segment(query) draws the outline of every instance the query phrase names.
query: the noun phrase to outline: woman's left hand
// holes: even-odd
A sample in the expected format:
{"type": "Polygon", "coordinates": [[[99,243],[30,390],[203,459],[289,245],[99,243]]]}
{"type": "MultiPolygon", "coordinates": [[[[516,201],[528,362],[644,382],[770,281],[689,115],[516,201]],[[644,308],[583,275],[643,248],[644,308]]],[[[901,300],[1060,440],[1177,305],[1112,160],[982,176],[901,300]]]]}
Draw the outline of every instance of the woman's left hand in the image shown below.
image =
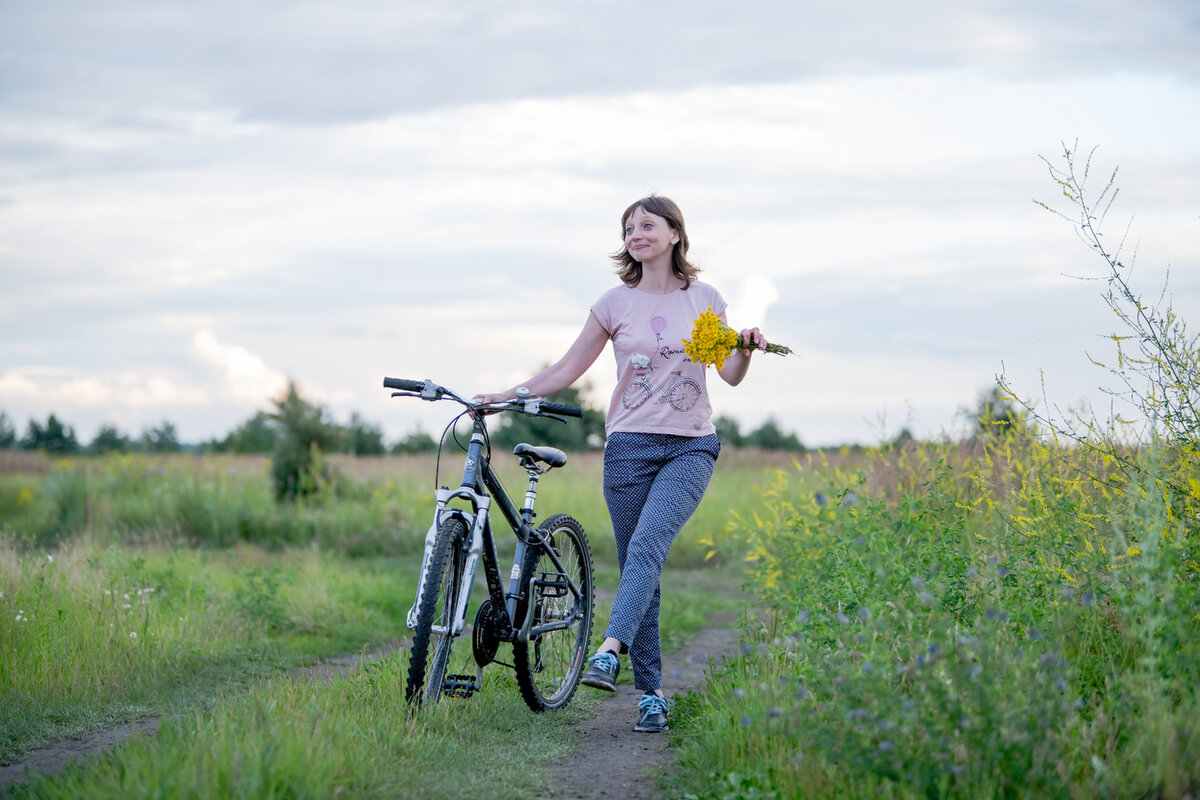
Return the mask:
{"type": "Polygon", "coordinates": [[[756,345],[751,348],[744,348],[742,352],[749,358],[754,349],[765,349],[768,343],[765,337],[757,327],[741,330],[739,334],[743,343],[756,345]]]}

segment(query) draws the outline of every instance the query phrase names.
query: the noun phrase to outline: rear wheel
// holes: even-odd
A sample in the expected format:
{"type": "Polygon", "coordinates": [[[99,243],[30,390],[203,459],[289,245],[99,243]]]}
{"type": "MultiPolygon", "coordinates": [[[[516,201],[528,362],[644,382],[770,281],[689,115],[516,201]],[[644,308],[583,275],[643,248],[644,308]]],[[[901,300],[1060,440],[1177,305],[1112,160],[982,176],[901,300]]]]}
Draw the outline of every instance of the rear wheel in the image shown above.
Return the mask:
{"type": "Polygon", "coordinates": [[[451,629],[455,607],[458,601],[465,560],[464,544],[468,530],[463,520],[454,518],[445,522],[439,530],[429,564],[428,576],[418,599],[418,612],[410,655],[406,696],[409,702],[433,705],[441,698],[454,636],[451,629]]]}
{"type": "Polygon", "coordinates": [[[594,593],[591,556],[585,533],[577,520],[565,515],[556,515],[546,520],[538,530],[547,545],[532,544],[526,552],[522,573],[526,582],[517,610],[517,625],[527,620],[528,604],[533,603],[533,617],[529,642],[514,642],[514,664],[522,696],[533,711],[555,710],[563,707],[573,696],[581,676],[590,639],[593,613],[594,593]],[[552,548],[562,568],[555,564],[547,548],[552,548]],[[551,629],[539,631],[542,626],[556,626],[551,629]]]}

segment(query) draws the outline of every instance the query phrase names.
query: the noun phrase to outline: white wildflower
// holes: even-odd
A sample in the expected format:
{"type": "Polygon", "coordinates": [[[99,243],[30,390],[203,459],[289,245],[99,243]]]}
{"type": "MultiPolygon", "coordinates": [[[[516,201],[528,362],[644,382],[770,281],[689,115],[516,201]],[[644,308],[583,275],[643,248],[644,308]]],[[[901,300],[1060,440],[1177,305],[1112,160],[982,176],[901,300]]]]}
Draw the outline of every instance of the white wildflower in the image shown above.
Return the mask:
{"type": "Polygon", "coordinates": [[[131,639],[136,639],[137,637],[137,633],[132,631],[131,631],[129,635],[131,639]]]}

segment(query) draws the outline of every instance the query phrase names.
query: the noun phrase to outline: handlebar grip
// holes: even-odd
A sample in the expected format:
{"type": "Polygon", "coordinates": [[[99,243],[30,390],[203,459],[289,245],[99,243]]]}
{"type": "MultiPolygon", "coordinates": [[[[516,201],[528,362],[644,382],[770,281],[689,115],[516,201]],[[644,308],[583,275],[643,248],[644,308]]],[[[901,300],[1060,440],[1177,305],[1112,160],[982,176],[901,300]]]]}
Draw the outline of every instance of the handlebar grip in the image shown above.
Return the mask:
{"type": "Polygon", "coordinates": [[[584,409],[579,407],[547,401],[543,401],[540,406],[542,411],[549,413],[580,418],[582,418],[584,413],[584,409]]]}
{"type": "Polygon", "coordinates": [[[385,377],[383,381],[384,388],[394,389],[403,391],[418,392],[422,391],[425,385],[425,381],[417,381],[397,378],[385,377]]]}

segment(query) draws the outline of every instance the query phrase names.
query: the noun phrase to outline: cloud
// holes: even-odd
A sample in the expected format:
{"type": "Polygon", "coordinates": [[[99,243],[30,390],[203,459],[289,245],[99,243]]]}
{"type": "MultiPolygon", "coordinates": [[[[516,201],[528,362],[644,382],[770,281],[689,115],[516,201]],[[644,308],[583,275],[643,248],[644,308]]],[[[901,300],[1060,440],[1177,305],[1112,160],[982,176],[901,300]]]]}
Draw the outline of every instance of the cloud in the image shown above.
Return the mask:
{"type": "Polygon", "coordinates": [[[220,375],[221,396],[245,403],[260,404],[265,398],[279,396],[286,388],[288,379],[284,374],[269,367],[261,357],[240,346],[221,342],[210,330],[196,331],[192,339],[192,346],[195,353],[201,360],[216,368],[220,375]]]}
{"type": "Polygon", "coordinates": [[[747,276],[738,284],[727,302],[736,315],[730,317],[730,324],[737,329],[756,327],[765,328],[767,324],[767,312],[780,298],[779,291],[771,280],[760,275],[751,274],[747,276]]]}
{"type": "MultiPolygon", "coordinates": [[[[1121,207],[1136,212],[1140,263],[1172,266],[1176,301],[1184,312],[1200,307],[1196,226],[1200,52],[1192,3],[1012,2],[947,6],[941,2],[814,8],[785,2],[610,4],[424,4],[364,1],[352,16],[335,4],[214,3],[166,7],[148,0],[118,0],[87,10],[9,3],[0,38],[0,334],[0,402],[43,415],[49,403],[111,415],[119,405],[177,419],[183,436],[218,435],[259,408],[293,376],[307,397],[393,418],[398,427],[438,408],[389,406],[377,383],[382,374],[432,378],[471,392],[513,385],[567,349],[594,299],[611,284],[617,213],[631,200],[653,189],[681,202],[704,278],[725,292],[734,324],[759,325],[774,339],[829,355],[788,366],[799,376],[821,367],[820,396],[830,409],[913,399],[918,414],[939,413],[971,399],[1001,358],[1044,364],[1044,349],[1065,346],[1058,329],[1092,330],[1064,274],[1091,274],[1088,252],[1030,200],[1051,193],[1039,154],[1053,155],[1063,138],[1098,144],[1105,166],[1122,165],[1121,207]],[[656,62],[617,58],[633,13],[644,27],[667,23],[656,62]],[[880,370],[906,356],[921,379],[880,370]]],[[[793,418],[836,413],[805,402],[814,388],[799,377],[785,396],[793,418]]],[[[590,374],[602,395],[613,379],[606,355],[590,374]]],[[[747,391],[734,395],[751,415],[769,403],[747,391]]]]}
{"type": "Polygon", "coordinates": [[[368,119],[396,112],[528,98],[628,95],[639,91],[676,92],[706,86],[794,81],[819,76],[947,69],[967,62],[1012,78],[1105,74],[1148,66],[1197,75],[1194,9],[1188,0],[1143,0],[1134,8],[1126,2],[1021,1],[947,5],[939,0],[818,6],[775,0],[753,0],[735,5],[671,0],[649,4],[632,2],[551,4],[529,0],[496,4],[480,0],[437,5],[363,0],[350,15],[336,3],[213,2],[165,7],[151,0],[115,0],[87,10],[42,3],[7,5],[0,43],[11,56],[0,91],[14,105],[100,117],[116,114],[137,118],[156,107],[230,109],[240,118],[318,124],[368,119]],[[644,59],[615,57],[627,43],[631,24],[655,34],[660,54],[650,65],[644,59]]]}
{"type": "Polygon", "coordinates": [[[7,370],[0,378],[0,397],[8,400],[33,398],[39,395],[38,383],[22,371],[12,370],[7,370]]]}
{"type": "Polygon", "coordinates": [[[167,408],[205,403],[209,399],[203,387],[184,385],[164,374],[101,370],[91,371],[67,371],[57,367],[29,367],[7,370],[0,378],[0,400],[21,402],[36,399],[40,404],[53,408],[95,408],[115,405],[136,408],[167,408]]]}

